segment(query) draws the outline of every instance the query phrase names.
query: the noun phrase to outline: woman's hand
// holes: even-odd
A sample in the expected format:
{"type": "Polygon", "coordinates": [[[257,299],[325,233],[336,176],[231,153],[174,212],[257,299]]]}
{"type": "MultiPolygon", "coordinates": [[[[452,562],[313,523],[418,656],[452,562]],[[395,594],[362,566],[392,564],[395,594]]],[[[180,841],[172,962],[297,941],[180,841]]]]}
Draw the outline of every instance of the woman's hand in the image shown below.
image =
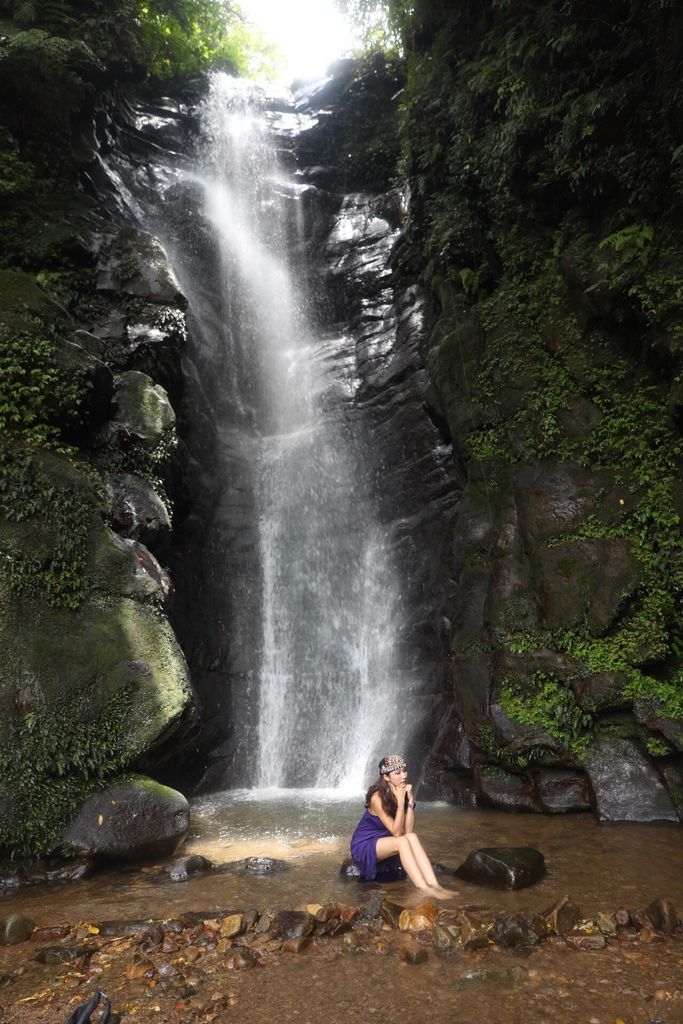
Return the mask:
{"type": "Polygon", "coordinates": [[[404,792],[408,797],[409,803],[413,802],[413,788],[412,784],[406,782],[404,792]]]}

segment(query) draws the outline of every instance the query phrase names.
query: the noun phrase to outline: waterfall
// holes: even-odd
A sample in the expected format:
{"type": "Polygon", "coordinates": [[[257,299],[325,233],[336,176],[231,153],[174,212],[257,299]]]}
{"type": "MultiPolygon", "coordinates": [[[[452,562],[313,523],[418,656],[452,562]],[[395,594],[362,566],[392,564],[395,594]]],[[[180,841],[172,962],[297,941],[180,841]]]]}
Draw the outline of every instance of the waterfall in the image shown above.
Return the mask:
{"type": "MultiPolygon", "coordinates": [[[[202,214],[213,236],[221,265],[219,306],[226,319],[215,367],[224,367],[225,380],[217,382],[226,404],[251,438],[249,463],[258,528],[254,564],[259,575],[260,609],[245,604],[238,616],[260,615],[260,641],[253,652],[255,734],[258,750],[252,783],[258,787],[319,786],[359,791],[373,773],[375,761],[388,749],[401,748],[408,738],[405,688],[397,686],[401,604],[396,567],[392,564],[391,539],[378,521],[373,442],[354,402],[358,381],[353,344],[346,336],[324,334],[310,316],[304,283],[301,189],[287,172],[278,151],[283,146],[262,97],[254,88],[217,73],[201,109],[201,139],[197,164],[189,176],[202,187],[202,214]]],[[[215,469],[216,487],[226,486],[230,468],[218,459],[215,469]]],[[[290,114],[289,131],[296,131],[296,115],[290,114]]]]}

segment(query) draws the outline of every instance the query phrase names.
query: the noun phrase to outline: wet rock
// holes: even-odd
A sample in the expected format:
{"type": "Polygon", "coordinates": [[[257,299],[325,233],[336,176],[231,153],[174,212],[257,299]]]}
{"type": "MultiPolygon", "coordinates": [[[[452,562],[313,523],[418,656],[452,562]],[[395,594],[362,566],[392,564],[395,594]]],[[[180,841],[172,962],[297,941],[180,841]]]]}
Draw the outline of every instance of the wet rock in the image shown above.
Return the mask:
{"type": "Polygon", "coordinates": [[[602,934],[608,937],[616,937],[617,933],[617,925],[614,916],[612,915],[601,912],[597,914],[595,923],[602,934]]]}
{"type": "Polygon", "coordinates": [[[186,302],[165,251],[158,238],[139,230],[131,228],[121,231],[102,248],[97,265],[97,289],[122,293],[156,303],[174,303],[184,309],[186,302]]]}
{"type": "Polygon", "coordinates": [[[273,937],[284,939],[295,938],[311,935],[315,926],[315,919],[305,911],[279,911],[273,916],[269,931],[273,937]]]}
{"type": "Polygon", "coordinates": [[[519,847],[517,848],[486,848],[471,852],[463,863],[456,869],[456,875],[466,881],[496,889],[507,889],[512,890],[526,887],[538,881],[545,873],[545,863],[543,855],[532,847],[519,847]]]}
{"type": "Polygon", "coordinates": [[[587,778],[585,773],[571,770],[553,769],[541,769],[538,774],[536,794],[542,810],[547,813],[563,813],[585,811],[590,810],[591,805],[587,778]]]}
{"type": "Polygon", "coordinates": [[[682,822],[683,822],[683,770],[676,764],[671,763],[663,766],[661,770],[673,804],[682,822]]]}
{"type": "Polygon", "coordinates": [[[26,915],[18,913],[14,913],[5,916],[0,919],[0,944],[5,945],[14,945],[25,941],[31,937],[35,927],[35,923],[34,919],[26,915]]]}
{"type": "Polygon", "coordinates": [[[668,935],[672,935],[678,926],[679,922],[678,914],[674,905],[671,901],[663,899],[656,899],[648,905],[644,912],[644,916],[656,931],[668,935]]]}
{"type": "Polygon", "coordinates": [[[232,914],[220,919],[219,924],[219,933],[225,938],[231,938],[240,934],[243,930],[243,923],[242,914],[232,914]]]}
{"type": "Polygon", "coordinates": [[[244,970],[252,968],[256,965],[257,959],[255,955],[249,949],[241,948],[232,952],[226,960],[226,966],[228,970],[244,970]]]}
{"type": "Polygon", "coordinates": [[[543,918],[528,912],[517,911],[499,914],[495,920],[490,935],[494,942],[498,945],[508,948],[531,947],[535,945],[546,935],[547,929],[543,918]]]}
{"type": "Polygon", "coordinates": [[[65,946],[50,946],[39,950],[34,959],[39,963],[47,965],[69,964],[75,962],[78,958],[78,953],[75,949],[65,946]]]}
{"type": "Polygon", "coordinates": [[[192,877],[203,875],[211,872],[216,868],[213,862],[201,855],[195,854],[181,857],[169,865],[165,866],[157,877],[163,879],[169,879],[175,882],[184,881],[192,877]]]}
{"type": "Polygon", "coordinates": [[[253,856],[247,858],[219,865],[217,869],[220,873],[259,875],[267,875],[285,872],[290,869],[290,865],[285,861],[267,857],[257,856],[253,856]]]}
{"type": "Polygon", "coordinates": [[[172,429],[175,425],[175,414],[164,388],[154,383],[150,377],[138,371],[127,371],[115,376],[115,391],[113,399],[117,411],[110,424],[110,432],[120,445],[125,446],[137,442],[148,448],[155,448],[172,429]]]}
{"type": "Polygon", "coordinates": [[[127,781],[107,787],[88,798],[81,806],[75,818],[63,833],[61,841],[64,846],[97,859],[129,861],[172,855],[189,830],[189,804],[181,793],[141,776],[136,776],[127,781]]]}
{"type": "MultiPolygon", "coordinates": [[[[526,811],[533,811],[538,808],[530,779],[525,775],[508,772],[498,766],[488,765],[477,766],[474,773],[475,789],[478,799],[493,806],[511,810],[526,811]]],[[[533,745],[532,740],[538,738],[527,735],[525,730],[526,739],[533,745]]],[[[496,720],[500,722],[500,715],[496,720]]]]}
{"type": "Polygon", "coordinates": [[[39,861],[22,867],[20,871],[20,877],[23,884],[48,884],[80,881],[89,877],[93,873],[95,866],[94,860],[90,857],[77,857],[64,860],[39,861]]]}
{"type": "Polygon", "coordinates": [[[592,744],[585,758],[585,765],[598,817],[601,822],[638,821],[679,821],[670,797],[655,766],[643,753],[635,740],[601,737],[592,744]]]}
{"type": "Polygon", "coordinates": [[[401,914],[404,908],[398,904],[385,899],[380,907],[380,915],[383,922],[390,927],[397,928],[401,914]]]}
{"type": "Polygon", "coordinates": [[[243,922],[244,930],[248,931],[255,927],[259,920],[260,914],[258,910],[252,907],[247,909],[243,915],[243,922]]]}
{"type": "Polygon", "coordinates": [[[359,914],[361,921],[366,922],[377,920],[380,916],[381,908],[385,898],[380,893],[375,893],[360,909],[359,914]]]}
{"type": "Polygon", "coordinates": [[[398,927],[402,931],[416,931],[433,928],[436,925],[438,913],[436,905],[430,900],[426,900],[416,906],[407,908],[402,911],[399,917],[398,927]]]}
{"type": "Polygon", "coordinates": [[[467,912],[463,911],[457,915],[456,924],[459,934],[462,947],[468,951],[484,948],[489,945],[489,937],[490,923],[481,921],[467,912]]]}
{"type": "Polygon", "coordinates": [[[628,927],[631,923],[631,915],[629,910],[624,907],[619,907],[614,914],[614,918],[617,926],[621,928],[628,927]]]}
{"type": "Polygon", "coordinates": [[[78,409],[80,423],[91,427],[107,421],[111,414],[111,405],[114,392],[114,378],[110,369],[99,357],[75,342],[66,342],[58,349],[56,358],[60,369],[68,375],[80,377],[87,386],[78,409]]]}
{"type": "Polygon", "coordinates": [[[40,943],[48,943],[60,941],[68,935],[71,929],[67,924],[62,926],[56,926],[36,928],[32,936],[33,941],[40,943]]]}
{"type": "Polygon", "coordinates": [[[286,939],[282,944],[282,949],[284,952],[297,954],[303,952],[311,947],[311,940],[310,936],[298,936],[298,937],[286,939]]]}
{"type": "Polygon", "coordinates": [[[401,946],[399,950],[399,957],[402,962],[407,964],[416,965],[428,961],[428,951],[423,947],[412,941],[412,943],[401,946]]]}
{"type": "Polygon", "coordinates": [[[548,930],[557,935],[562,935],[574,929],[581,918],[581,912],[579,907],[573,903],[571,899],[568,895],[564,895],[548,910],[543,914],[548,930]]]}
{"type": "Polygon", "coordinates": [[[565,935],[564,938],[568,945],[576,949],[583,950],[595,950],[604,949],[606,945],[606,941],[605,937],[599,930],[587,931],[575,929],[565,935]]]}
{"type": "Polygon", "coordinates": [[[437,924],[434,929],[433,934],[433,944],[436,949],[441,951],[455,949],[456,945],[456,940],[450,929],[446,926],[441,924],[437,924]]]}
{"type": "Polygon", "coordinates": [[[522,966],[516,965],[507,968],[470,968],[463,973],[458,980],[459,983],[468,984],[474,982],[480,982],[511,985],[527,980],[528,973],[522,966]]]}
{"type": "Polygon", "coordinates": [[[104,474],[103,481],[111,502],[112,514],[112,524],[115,530],[124,537],[139,541],[151,549],[168,538],[171,528],[171,523],[166,506],[149,483],[143,478],[135,474],[112,475],[104,474]]]}
{"type": "Polygon", "coordinates": [[[349,857],[342,862],[339,873],[341,877],[350,880],[360,880],[360,871],[351,858],[349,857]]]}

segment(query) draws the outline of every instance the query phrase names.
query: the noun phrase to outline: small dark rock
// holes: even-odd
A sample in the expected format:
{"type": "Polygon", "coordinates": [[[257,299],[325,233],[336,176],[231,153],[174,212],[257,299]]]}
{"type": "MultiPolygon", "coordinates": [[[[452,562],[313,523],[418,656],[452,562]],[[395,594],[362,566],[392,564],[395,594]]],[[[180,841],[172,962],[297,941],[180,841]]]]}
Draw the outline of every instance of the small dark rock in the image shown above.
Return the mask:
{"type": "Polygon", "coordinates": [[[380,916],[381,908],[385,898],[379,893],[375,893],[370,898],[360,909],[359,915],[362,922],[367,922],[378,919],[380,916]]]}
{"type": "Polygon", "coordinates": [[[656,931],[668,935],[673,934],[677,927],[679,922],[678,914],[674,905],[671,901],[663,899],[656,899],[645,910],[644,915],[656,931]]]}
{"type": "Polygon", "coordinates": [[[360,872],[350,856],[343,861],[339,871],[340,876],[346,879],[359,880],[360,878],[360,872]]]}
{"type": "Polygon", "coordinates": [[[553,906],[543,913],[546,924],[549,931],[558,935],[562,935],[570,931],[575,928],[581,918],[581,912],[579,907],[573,903],[568,895],[563,895],[553,906]]]}
{"type": "Polygon", "coordinates": [[[415,965],[426,962],[428,958],[428,953],[426,949],[415,942],[404,945],[399,949],[399,957],[401,961],[408,964],[415,965]]]}
{"type": "Polygon", "coordinates": [[[308,936],[300,936],[295,938],[290,938],[284,941],[282,945],[282,951],[290,953],[301,953],[311,946],[311,938],[308,936]]]}
{"type": "Polygon", "coordinates": [[[546,924],[540,916],[525,912],[517,911],[501,913],[495,920],[490,933],[491,937],[496,944],[507,948],[530,947],[534,946],[544,937],[547,932],[546,924]]]}
{"type": "Polygon", "coordinates": [[[604,949],[606,945],[606,940],[604,935],[598,930],[591,932],[577,930],[573,930],[564,936],[565,942],[574,948],[582,950],[595,950],[604,949]]]}
{"type": "Polygon", "coordinates": [[[21,879],[24,884],[48,884],[79,881],[89,877],[94,872],[94,861],[88,857],[78,857],[57,861],[39,861],[21,868],[21,879]]]}
{"type": "Polygon", "coordinates": [[[256,956],[248,949],[244,948],[240,948],[233,951],[229,956],[226,963],[228,969],[233,970],[242,970],[254,967],[256,963],[256,956]]]}
{"type": "Polygon", "coordinates": [[[628,927],[631,923],[631,916],[629,910],[624,907],[619,907],[614,914],[615,921],[618,927],[628,927]]]}
{"type": "Polygon", "coordinates": [[[267,857],[257,856],[253,856],[247,858],[219,865],[216,870],[221,873],[259,875],[266,875],[284,872],[290,870],[290,865],[285,861],[267,857]]]}
{"type": "Polygon", "coordinates": [[[469,882],[498,889],[516,890],[531,885],[545,875],[545,863],[543,855],[538,851],[530,847],[518,848],[487,848],[471,852],[464,863],[460,865],[456,871],[457,876],[469,882]]]}
{"type": "Polygon", "coordinates": [[[39,963],[48,965],[67,964],[74,963],[78,958],[79,954],[75,949],[65,946],[50,946],[39,950],[34,959],[39,963]]]}
{"type": "Polygon", "coordinates": [[[181,857],[169,865],[165,867],[158,877],[170,879],[175,882],[184,881],[191,877],[208,874],[216,868],[213,862],[201,855],[195,854],[181,857]]]}
{"type": "Polygon", "coordinates": [[[287,939],[308,936],[313,932],[315,925],[315,918],[306,911],[280,911],[274,915],[269,932],[273,938],[287,939]]]}
{"type": "Polygon", "coordinates": [[[33,918],[19,913],[15,913],[6,916],[0,919],[0,944],[5,945],[14,945],[27,940],[31,937],[35,927],[35,922],[33,918]]]}

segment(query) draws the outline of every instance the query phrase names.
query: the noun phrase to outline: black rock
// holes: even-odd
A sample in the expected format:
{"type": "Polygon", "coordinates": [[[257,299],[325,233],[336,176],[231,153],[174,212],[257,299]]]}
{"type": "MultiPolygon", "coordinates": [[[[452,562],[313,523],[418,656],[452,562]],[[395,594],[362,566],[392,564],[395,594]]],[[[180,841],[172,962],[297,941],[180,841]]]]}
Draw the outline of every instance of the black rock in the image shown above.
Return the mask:
{"type": "Polygon", "coordinates": [[[528,887],[545,875],[545,860],[540,852],[530,847],[517,848],[487,848],[471,852],[463,863],[457,868],[456,873],[458,877],[475,884],[488,886],[495,889],[513,890],[528,887]]]}
{"type": "Polygon", "coordinates": [[[163,869],[156,877],[160,880],[170,880],[176,882],[184,881],[191,877],[203,875],[215,870],[215,865],[213,862],[201,855],[195,854],[181,857],[163,869]]]}
{"type": "Polygon", "coordinates": [[[354,880],[360,880],[360,871],[351,858],[349,857],[342,862],[339,873],[342,878],[354,880]]]}
{"type": "Polygon", "coordinates": [[[306,911],[280,911],[273,915],[268,932],[272,938],[291,939],[310,935],[315,927],[315,918],[306,911]]]}
{"type": "Polygon", "coordinates": [[[14,945],[29,939],[35,927],[35,923],[34,919],[23,914],[15,913],[6,916],[0,919],[0,944],[5,945],[14,945]]]}
{"type": "Polygon", "coordinates": [[[669,935],[673,934],[679,923],[678,915],[675,907],[671,901],[663,899],[656,899],[645,908],[644,915],[656,931],[669,935]]]}
{"type": "Polygon", "coordinates": [[[585,759],[585,765],[599,821],[607,823],[626,821],[668,821],[677,823],[679,819],[668,792],[656,768],[641,750],[637,742],[629,738],[609,738],[603,737],[596,740],[590,748],[585,759]]]}
{"type": "Polygon", "coordinates": [[[20,870],[20,884],[45,884],[80,881],[89,877],[94,871],[94,861],[88,857],[77,857],[60,860],[38,861],[22,866],[20,870]]]}
{"type": "Polygon", "coordinates": [[[221,873],[228,873],[258,875],[266,875],[284,872],[290,870],[290,865],[285,861],[273,858],[258,856],[253,856],[244,859],[226,863],[219,865],[216,870],[221,873]]]}
{"type": "Polygon", "coordinates": [[[501,913],[495,920],[490,934],[496,944],[508,948],[531,947],[537,944],[545,935],[547,931],[545,923],[541,917],[527,912],[516,911],[501,913]]]}

